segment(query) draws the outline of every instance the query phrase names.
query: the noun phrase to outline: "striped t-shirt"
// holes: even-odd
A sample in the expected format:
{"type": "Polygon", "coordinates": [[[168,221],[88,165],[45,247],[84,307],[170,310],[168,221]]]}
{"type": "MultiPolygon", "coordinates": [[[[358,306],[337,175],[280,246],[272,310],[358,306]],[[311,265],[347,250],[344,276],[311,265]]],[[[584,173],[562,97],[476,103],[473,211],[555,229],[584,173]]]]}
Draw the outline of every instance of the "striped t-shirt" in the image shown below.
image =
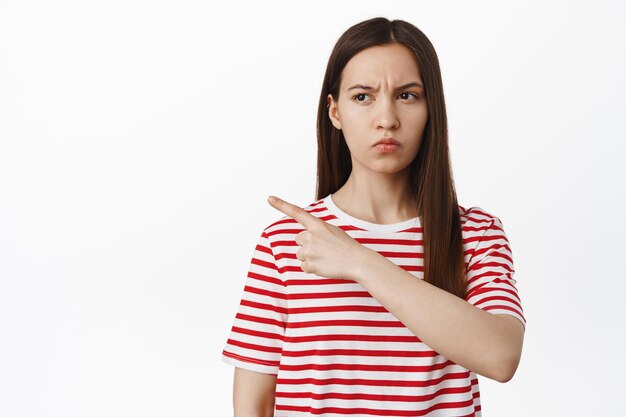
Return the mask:
{"type": "MultiPolygon", "coordinates": [[[[327,417],[404,416],[481,416],[481,403],[477,375],[428,347],[355,281],[323,277],[303,272],[296,254],[298,247],[294,236],[305,229],[297,221],[286,215],[264,229],[254,250],[241,301],[222,355],[223,361],[244,369],[276,375],[275,417],[322,415],[327,417]]],[[[492,314],[510,314],[526,324],[516,286],[511,249],[500,219],[479,207],[465,208],[459,206],[466,266],[467,302],[492,314]]],[[[351,216],[335,205],[330,194],[304,208],[309,213],[340,228],[361,244],[375,250],[419,279],[423,279],[422,233],[419,217],[393,224],[375,224],[351,216]]]]}

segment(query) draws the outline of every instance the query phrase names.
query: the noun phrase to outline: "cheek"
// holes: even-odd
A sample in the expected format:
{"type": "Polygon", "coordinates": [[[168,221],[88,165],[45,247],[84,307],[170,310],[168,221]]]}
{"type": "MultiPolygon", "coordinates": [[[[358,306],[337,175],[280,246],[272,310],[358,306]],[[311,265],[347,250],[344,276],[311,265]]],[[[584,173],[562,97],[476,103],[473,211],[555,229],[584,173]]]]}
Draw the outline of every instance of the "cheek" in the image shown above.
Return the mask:
{"type": "Polygon", "coordinates": [[[342,123],[341,123],[343,135],[349,147],[352,149],[353,146],[361,147],[365,145],[368,139],[370,139],[371,133],[370,128],[369,130],[366,122],[365,124],[363,118],[357,115],[343,113],[342,116],[342,123]]]}
{"type": "Polygon", "coordinates": [[[341,117],[342,125],[352,129],[358,126],[363,125],[363,121],[365,117],[367,117],[365,113],[360,109],[353,106],[348,105],[343,108],[341,113],[341,117]]]}
{"type": "Polygon", "coordinates": [[[429,112],[427,106],[424,102],[423,104],[417,106],[409,109],[402,115],[405,122],[405,124],[409,124],[413,127],[425,126],[428,119],[429,112]]]}

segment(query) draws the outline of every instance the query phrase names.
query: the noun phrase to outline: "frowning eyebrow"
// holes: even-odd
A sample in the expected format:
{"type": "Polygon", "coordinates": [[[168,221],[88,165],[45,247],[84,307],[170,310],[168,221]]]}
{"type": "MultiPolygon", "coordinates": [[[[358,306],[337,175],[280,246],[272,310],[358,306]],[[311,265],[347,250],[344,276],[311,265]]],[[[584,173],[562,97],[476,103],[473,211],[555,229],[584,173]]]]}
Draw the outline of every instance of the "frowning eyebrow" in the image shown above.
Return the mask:
{"type": "MultiPolygon", "coordinates": [[[[397,89],[403,89],[411,87],[416,87],[423,88],[423,84],[416,82],[412,82],[408,83],[398,87],[397,89]]],[[[370,90],[374,90],[374,88],[370,86],[360,84],[356,84],[347,89],[348,91],[352,89],[359,89],[370,90]]]]}

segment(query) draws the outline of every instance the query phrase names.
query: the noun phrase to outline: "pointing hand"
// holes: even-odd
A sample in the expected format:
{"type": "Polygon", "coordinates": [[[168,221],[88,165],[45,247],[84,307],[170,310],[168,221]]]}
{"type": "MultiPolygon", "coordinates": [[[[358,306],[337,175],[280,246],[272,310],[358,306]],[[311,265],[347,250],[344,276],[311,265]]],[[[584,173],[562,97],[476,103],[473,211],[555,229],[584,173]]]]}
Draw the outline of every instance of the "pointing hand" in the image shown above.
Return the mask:
{"type": "Polygon", "coordinates": [[[300,247],[296,254],[297,259],[301,260],[301,269],[306,272],[329,278],[357,280],[353,273],[356,269],[355,265],[364,250],[369,250],[352,238],[340,228],[330,224],[312,215],[303,209],[274,196],[269,196],[268,201],[270,205],[298,222],[306,229],[295,236],[295,241],[300,247]]]}

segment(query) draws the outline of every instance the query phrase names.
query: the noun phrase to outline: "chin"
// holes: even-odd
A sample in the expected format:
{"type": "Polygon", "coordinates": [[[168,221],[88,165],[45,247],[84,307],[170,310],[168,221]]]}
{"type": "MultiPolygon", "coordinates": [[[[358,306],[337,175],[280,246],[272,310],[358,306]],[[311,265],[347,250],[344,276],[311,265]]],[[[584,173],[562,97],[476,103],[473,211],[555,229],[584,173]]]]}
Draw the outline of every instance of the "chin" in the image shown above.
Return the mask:
{"type": "Polygon", "coordinates": [[[371,170],[383,174],[394,174],[399,173],[403,171],[408,168],[409,164],[403,164],[393,163],[395,164],[385,163],[387,164],[370,167],[371,170]]]}

